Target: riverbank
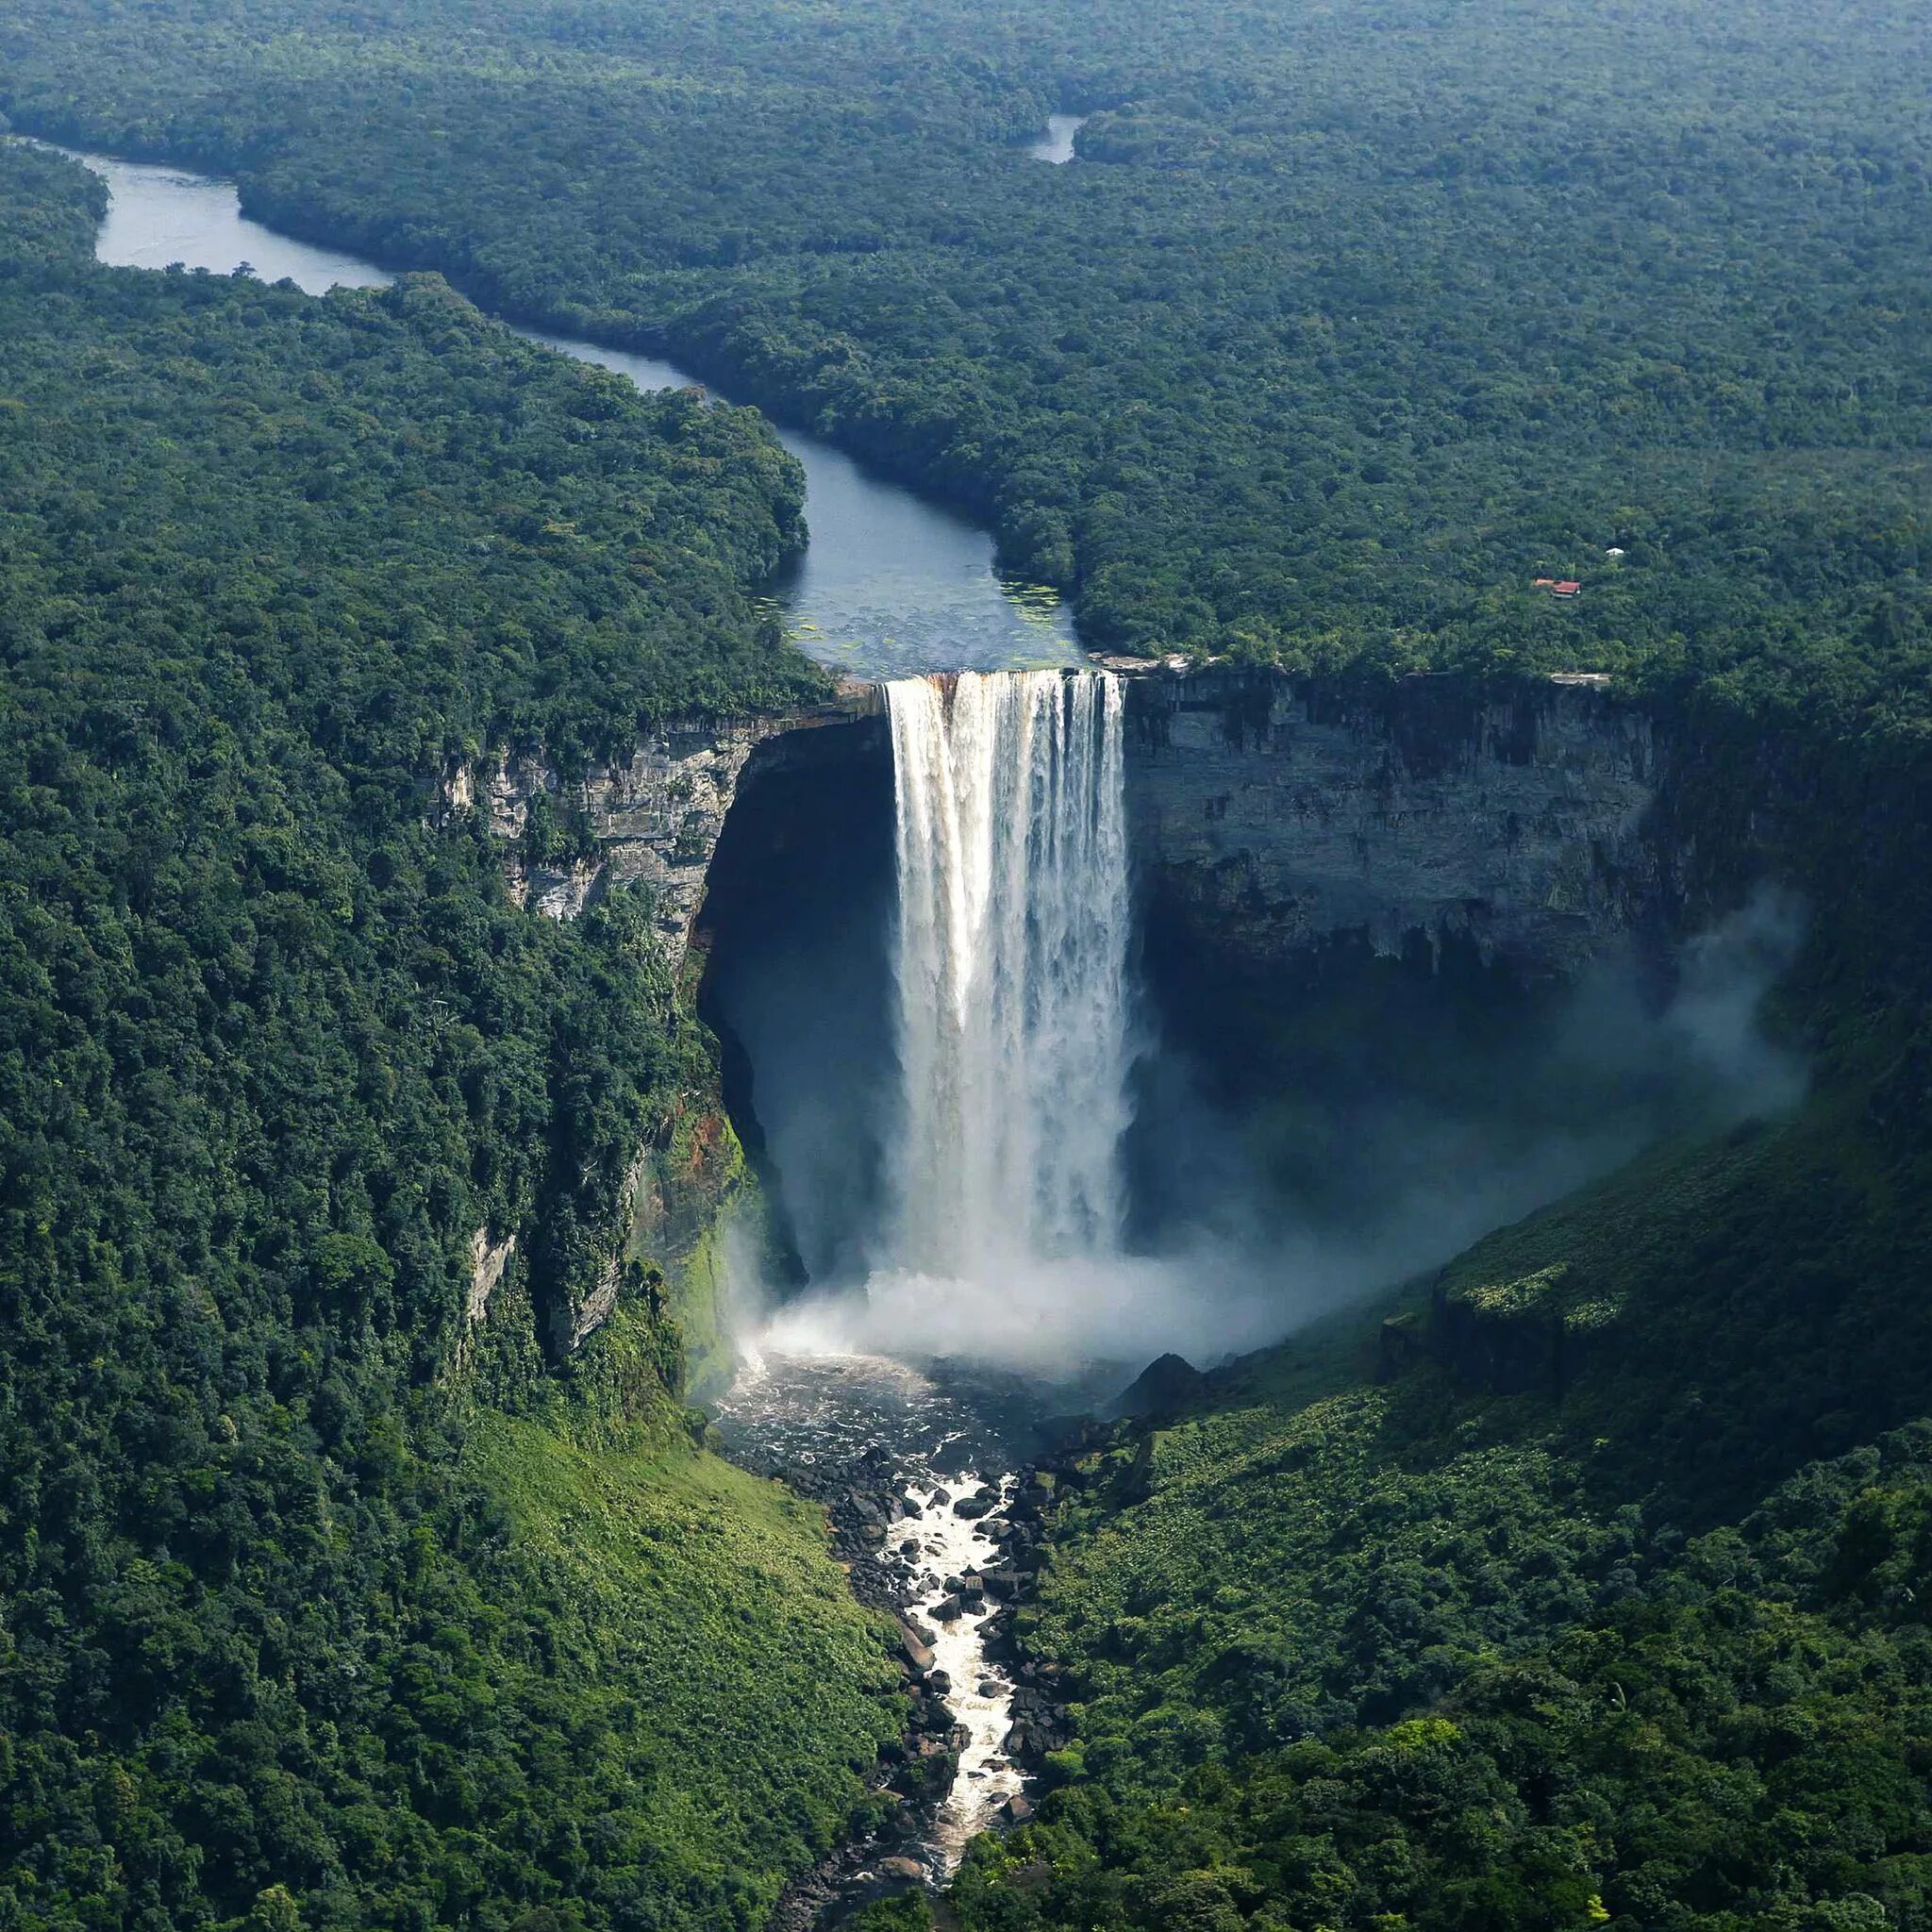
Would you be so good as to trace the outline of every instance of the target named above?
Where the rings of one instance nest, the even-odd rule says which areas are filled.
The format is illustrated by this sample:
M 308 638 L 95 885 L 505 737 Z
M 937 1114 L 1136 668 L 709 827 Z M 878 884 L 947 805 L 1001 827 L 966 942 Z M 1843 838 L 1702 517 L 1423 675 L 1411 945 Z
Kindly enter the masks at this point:
M 1083 664 L 1069 608 L 1053 589 L 1016 581 L 997 570 L 992 537 L 967 515 L 879 473 L 803 429 L 780 425 L 775 437 L 806 471 L 808 545 L 770 588 L 774 608 L 798 649 L 842 675 L 880 679 L 926 672 Z M 111 203 L 96 242 L 97 258 L 108 265 L 230 274 L 245 264 L 267 282 L 287 277 L 313 295 L 337 288 L 377 288 L 423 265 L 364 258 L 323 240 L 298 238 L 245 215 L 233 184 L 166 162 L 138 161 L 56 146 L 108 182 Z M 556 331 L 553 319 L 503 313 L 495 319 L 545 348 L 621 374 L 643 390 L 702 388 L 721 402 L 733 400 L 686 369 L 626 346 L 610 346 Z

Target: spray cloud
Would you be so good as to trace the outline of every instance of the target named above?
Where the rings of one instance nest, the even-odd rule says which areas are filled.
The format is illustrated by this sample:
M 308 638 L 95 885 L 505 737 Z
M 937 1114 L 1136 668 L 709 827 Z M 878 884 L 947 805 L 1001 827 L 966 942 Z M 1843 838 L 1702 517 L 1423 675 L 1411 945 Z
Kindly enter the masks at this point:
M 1443 1086 L 1280 1096 L 1302 1140 L 1269 1162 L 1270 1123 L 1208 1105 L 1171 1076 L 1159 1137 L 1182 1207 L 1126 1248 L 1122 1151 L 1135 1088 L 1119 686 L 1108 674 L 1002 673 L 901 681 L 887 688 L 893 746 L 896 912 L 891 963 L 896 1093 L 880 1108 L 882 1187 L 864 1252 L 869 1273 L 787 1302 L 763 1332 L 771 1348 L 967 1357 L 1060 1376 L 1096 1360 L 1136 1364 L 1171 1348 L 1202 1361 L 1274 1340 L 1321 1311 L 1444 1260 L 1473 1239 L 1609 1170 L 1664 1134 L 1717 1127 L 1794 1103 L 1803 1071 L 1759 1031 L 1762 996 L 1794 953 L 1802 923 L 1792 902 L 1768 892 L 1680 952 L 1670 995 L 1649 994 L 1634 958 L 1607 958 L 1510 1042 Z M 1295 1149 L 1312 1141 L 1323 1152 L 1312 1166 Z M 1440 1043 L 1416 1040 L 1419 1063 Z

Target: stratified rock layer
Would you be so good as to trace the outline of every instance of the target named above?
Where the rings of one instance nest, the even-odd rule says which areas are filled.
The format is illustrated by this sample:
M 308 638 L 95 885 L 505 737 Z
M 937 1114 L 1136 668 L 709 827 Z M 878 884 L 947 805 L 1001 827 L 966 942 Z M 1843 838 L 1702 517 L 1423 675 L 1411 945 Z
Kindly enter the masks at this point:
M 1661 896 L 1666 870 L 1650 824 L 1661 763 L 1648 716 L 1593 687 L 1550 681 L 1488 693 L 1418 677 L 1369 691 L 1261 673 L 1212 670 L 1135 678 L 1128 692 L 1125 777 L 1130 847 L 1159 916 L 1194 920 L 1225 950 L 1261 965 L 1341 934 L 1364 934 L 1376 953 L 1396 954 L 1415 936 L 1468 938 L 1484 955 L 1533 972 L 1565 974 L 1637 922 Z
M 615 883 L 638 883 L 652 889 L 656 925 L 674 969 L 681 960 L 706 889 L 708 870 L 747 763 L 760 744 L 799 732 L 865 719 L 878 710 L 874 687 L 855 684 L 833 703 L 803 711 L 734 719 L 670 723 L 642 737 L 628 760 L 592 766 L 579 777 L 567 780 L 541 750 L 493 753 L 442 774 L 431 816 L 441 824 L 463 811 L 481 812 L 504 848 L 506 881 L 515 903 L 558 920 L 574 919 Z M 533 851 L 532 813 L 540 797 L 550 801 L 549 817 L 565 851 Z

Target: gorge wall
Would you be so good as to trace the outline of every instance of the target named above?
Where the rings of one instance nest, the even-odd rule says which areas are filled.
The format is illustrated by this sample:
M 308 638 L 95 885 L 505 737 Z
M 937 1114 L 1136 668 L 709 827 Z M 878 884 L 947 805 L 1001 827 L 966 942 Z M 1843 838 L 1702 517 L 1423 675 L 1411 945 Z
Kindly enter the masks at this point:
M 1453 938 L 1526 976 L 1568 975 L 1615 937 L 1656 917 L 1677 888 L 1654 819 L 1665 762 L 1652 718 L 1591 683 L 1545 681 L 1486 692 L 1447 678 L 1417 677 L 1373 690 L 1213 668 L 1190 675 L 1135 678 L 1127 693 L 1126 789 L 1130 841 L 1152 919 L 1188 924 L 1233 966 L 1260 970 L 1338 935 L 1361 935 L 1375 955 L 1396 954 L 1420 934 L 1433 948 Z
M 1142 889 L 1168 915 L 1205 923 L 1226 947 L 1260 964 L 1341 933 L 1363 933 L 1376 953 L 1396 953 L 1412 935 L 1467 939 L 1483 954 L 1533 972 L 1569 973 L 1614 936 L 1655 917 L 1684 891 L 1656 815 L 1668 752 L 1649 712 L 1585 679 L 1546 679 L 1487 691 L 1446 677 L 1417 677 L 1376 688 L 1211 667 L 1184 674 L 1154 669 L 1127 680 L 1125 776 L 1130 857 Z M 881 688 L 852 683 L 832 703 L 800 713 L 667 724 L 641 741 L 629 761 L 599 765 L 567 781 L 541 751 L 495 754 L 443 774 L 433 810 L 441 823 L 464 808 L 481 811 L 504 846 L 507 883 L 517 902 L 553 918 L 570 919 L 620 880 L 652 887 L 665 949 L 681 962 L 732 805 L 746 782 L 803 760 L 873 762 L 889 754 Z
M 785 714 L 668 723 L 641 738 L 628 758 L 597 763 L 568 776 L 541 747 L 495 751 L 444 769 L 431 789 L 427 816 L 441 827 L 476 817 L 500 848 L 507 891 L 533 916 L 575 920 L 618 884 L 641 885 L 650 892 L 653 923 L 674 982 L 681 974 L 726 824 L 743 788 L 818 766 L 846 774 L 891 759 L 878 688 L 854 682 L 824 705 Z M 588 1231 L 595 1254 L 550 1290 L 550 1304 L 538 1311 L 539 1325 L 553 1357 L 571 1356 L 608 1320 L 622 1295 L 638 1294 L 676 1316 L 691 1394 L 714 1393 L 727 1376 L 725 1227 L 737 1204 L 757 1205 L 724 1095 L 714 1087 L 688 1091 L 667 1119 L 640 1125 L 640 1143 L 625 1174 L 618 1224 Z M 529 1242 L 478 1229 L 465 1315 L 471 1328 L 485 1321 L 502 1286 L 526 1291 Z
M 773 766 L 806 755 L 795 735 L 877 719 L 883 731 L 883 706 L 876 686 L 850 682 L 832 702 L 806 710 L 748 717 L 669 722 L 642 737 L 627 760 L 592 764 L 580 774 L 567 778 L 541 747 L 499 751 L 448 767 L 439 779 L 430 811 L 433 824 L 449 824 L 460 812 L 479 812 L 503 848 L 507 887 L 516 904 L 557 920 L 574 919 L 614 884 L 640 884 L 653 892 L 657 930 L 674 970 L 681 964 L 718 845 L 747 765 L 761 748 Z
M 1126 838 L 1149 976 L 1165 1028 L 1204 1064 L 1253 1069 L 1261 1087 L 1358 1083 L 1363 1068 L 1301 1038 L 1271 1060 L 1254 1051 L 1261 1029 L 1291 1009 L 1305 1031 L 1320 999 L 1357 1036 L 1423 1013 L 1446 961 L 1497 988 L 1559 984 L 1634 934 L 1665 940 L 1704 909 L 1686 884 L 1690 841 L 1667 799 L 1680 759 L 1653 714 L 1587 681 L 1533 681 L 1488 691 L 1433 677 L 1367 688 L 1210 666 L 1191 673 L 1154 668 L 1124 680 L 1124 777 Z M 766 1191 L 791 1249 L 816 1276 L 840 1254 L 838 1228 L 814 1232 L 807 1199 L 870 1197 L 882 1156 L 875 1101 L 891 1050 L 884 1015 L 892 786 L 891 734 L 880 687 L 854 685 L 806 713 L 663 727 L 619 761 L 567 778 L 538 752 L 495 757 L 443 774 L 431 809 L 440 822 L 475 811 L 502 843 L 508 890 L 534 914 L 573 919 L 621 880 L 649 886 L 663 948 L 724 1046 L 720 1089 L 639 1153 L 624 1244 L 583 1306 L 555 1311 L 554 1345 L 568 1354 L 609 1313 L 629 1260 L 660 1270 L 699 1357 L 721 1327 L 715 1230 L 745 1171 L 735 1121 L 759 1167 L 761 1122 L 808 1107 L 843 1164 Z M 750 946 L 783 960 L 791 1001 L 731 1020 L 730 974 Z M 815 1062 L 786 1074 L 768 1043 L 823 1032 L 827 1012 L 840 1028 L 834 1097 Z M 1364 960 L 1399 980 L 1375 1017 L 1334 1004 L 1338 984 L 1355 999 Z M 1191 1030 L 1175 1008 L 1208 1015 Z

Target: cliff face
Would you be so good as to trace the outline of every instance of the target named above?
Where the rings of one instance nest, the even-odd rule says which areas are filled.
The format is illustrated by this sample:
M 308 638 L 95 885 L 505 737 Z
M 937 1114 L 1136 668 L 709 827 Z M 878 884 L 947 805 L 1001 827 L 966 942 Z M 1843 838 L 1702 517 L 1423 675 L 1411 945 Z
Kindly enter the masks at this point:
M 531 915 L 573 920 L 617 883 L 640 883 L 653 893 L 655 924 L 674 973 L 683 962 L 727 816 L 742 789 L 763 772 L 885 756 L 882 707 L 875 687 L 854 685 L 825 707 L 759 718 L 676 723 L 644 736 L 627 760 L 596 766 L 568 781 L 541 752 L 500 753 L 444 771 L 435 788 L 429 816 L 440 825 L 477 813 L 500 843 L 508 891 Z M 719 1091 L 686 1092 L 669 1116 L 642 1138 L 621 1190 L 622 1210 L 611 1226 L 585 1230 L 586 1252 L 539 1316 L 547 1344 L 555 1356 L 575 1354 L 628 1293 L 644 1294 L 677 1315 L 692 1390 L 708 1393 L 730 1364 L 724 1339 L 721 1230 L 741 1203 L 755 1210 L 752 1184 Z M 476 1236 L 467 1312 L 471 1326 L 484 1319 L 518 1245 L 514 1233 L 493 1247 L 487 1228 Z
M 1563 977 L 1634 927 L 1674 924 L 1685 907 L 1688 838 L 1666 799 L 1679 758 L 1648 714 L 1590 685 L 1551 682 L 1487 692 L 1424 678 L 1368 691 L 1268 674 L 1213 670 L 1133 675 L 1126 691 L 1125 785 L 1130 848 L 1151 931 L 1183 934 L 1206 976 L 1189 983 L 1233 1016 L 1235 986 L 1278 1014 L 1283 975 L 1336 940 L 1413 958 L 1454 942 L 1525 979 Z M 850 687 L 836 703 L 805 713 L 663 728 L 641 741 L 630 758 L 568 781 L 541 755 L 499 756 L 444 775 L 435 813 L 482 812 L 502 844 L 508 889 L 534 914 L 572 919 L 617 881 L 641 881 L 655 890 L 657 925 L 674 965 L 683 961 L 708 890 L 726 898 L 733 866 L 753 883 L 741 912 L 769 942 L 782 886 L 800 873 L 799 843 L 858 844 L 880 813 L 890 833 L 891 753 L 877 687 Z M 576 1304 L 553 1311 L 553 1347 L 568 1354 L 607 1318 L 632 1273 L 658 1269 L 702 1369 L 719 1330 L 715 1233 L 746 1181 L 721 1094 L 699 1095 L 639 1158 L 605 1267 Z M 737 800 L 770 780 L 759 808 L 726 822 Z M 722 839 L 737 857 L 711 874 Z M 744 873 L 747 841 L 763 855 Z
M 1376 952 L 1396 953 L 1415 935 L 1467 938 L 1486 956 L 1539 972 L 1563 974 L 1674 895 L 1673 862 L 1656 824 L 1666 758 L 1649 715 L 1588 682 L 1553 680 L 1490 693 L 1426 677 L 1367 691 L 1268 673 L 1212 670 L 1133 676 L 1126 691 L 1125 782 L 1132 859 L 1168 913 L 1210 923 L 1223 944 L 1262 961 L 1341 934 L 1365 934 Z M 682 959 L 726 818 L 756 752 L 761 767 L 885 756 L 878 688 L 853 685 L 835 703 L 802 713 L 666 726 L 643 740 L 627 761 L 596 767 L 568 783 L 541 753 L 498 755 L 443 774 L 435 815 L 481 810 L 504 845 L 507 881 L 518 903 L 553 918 L 574 918 L 615 881 L 641 881 L 656 891 L 658 927 L 673 962 Z
M 542 752 L 498 753 L 442 774 L 431 814 L 441 824 L 461 811 L 480 811 L 503 845 L 507 886 L 516 903 L 556 920 L 574 919 L 614 883 L 640 883 L 653 890 L 658 931 L 674 968 L 681 962 L 706 888 L 708 871 L 747 764 L 759 746 L 792 734 L 865 719 L 878 708 L 874 687 L 852 686 L 833 703 L 805 711 L 749 718 L 673 723 L 645 736 L 626 761 L 595 766 L 568 782 Z
M 1647 715 L 1589 684 L 1550 682 L 1492 695 L 1422 677 L 1367 693 L 1276 675 L 1212 670 L 1134 678 L 1126 694 L 1125 785 L 1131 846 L 1156 917 L 1191 920 L 1230 958 L 1258 967 L 1338 935 L 1364 934 L 1376 953 L 1397 953 L 1419 933 L 1434 945 L 1452 936 L 1472 941 L 1482 955 L 1536 975 L 1566 974 L 1668 897 L 1670 862 L 1652 832 L 1663 759 Z

